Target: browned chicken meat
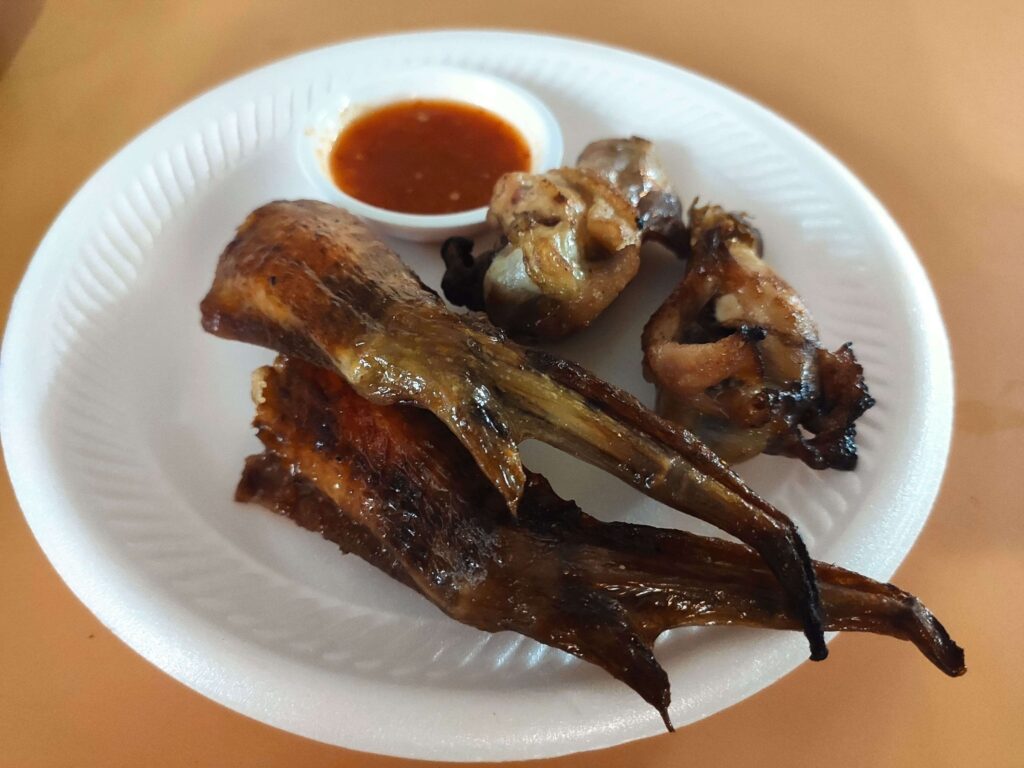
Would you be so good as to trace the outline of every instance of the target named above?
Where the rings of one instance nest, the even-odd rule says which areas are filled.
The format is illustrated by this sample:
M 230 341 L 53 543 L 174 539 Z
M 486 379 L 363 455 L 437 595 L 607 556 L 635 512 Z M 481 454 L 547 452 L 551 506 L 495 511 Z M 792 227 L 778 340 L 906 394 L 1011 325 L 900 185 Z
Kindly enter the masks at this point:
M 486 313 L 494 324 L 520 338 L 556 339 L 588 326 L 621 292 L 638 272 L 641 238 L 651 237 L 684 254 L 689 241 L 681 217 L 681 206 L 649 141 L 635 137 L 594 142 L 585 148 L 575 168 L 561 168 L 539 174 L 513 173 L 504 175 L 495 186 L 487 220 L 500 232 L 497 246 L 474 257 L 472 240 L 450 237 L 441 247 L 446 269 L 441 288 L 451 303 Z
M 358 394 L 376 404 L 414 404 L 432 413 L 450 429 L 511 509 L 516 511 L 528 482 L 517 445 L 530 437 L 547 442 L 615 475 L 654 499 L 713 524 L 753 547 L 779 581 L 810 642 L 812 658 L 824 658 L 823 621 L 814 571 L 794 522 L 753 492 L 693 435 L 648 411 L 634 398 L 572 363 L 513 344 L 480 315 L 456 315 L 354 216 L 338 208 L 314 201 L 273 202 L 251 213 L 220 257 L 212 287 L 201 304 L 203 327 L 218 336 L 263 345 L 337 372 Z
M 735 625 L 798 630 L 803 621 L 755 552 L 741 545 L 681 532 L 624 523 L 602 523 L 583 513 L 574 503 L 560 499 L 541 475 L 528 472 L 516 516 L 449 430 L 429 412 L 409 406 L 379 406 L 362 398 L 336 373 L 283 357 L 254 374 L 255 425 L 266 451 L 248 459 L 236 498 L 256 501 L 323 535 L 413 589 L 454 619 L 486 631 L 513 630 L 596 664 L 632 688 L 659 711 L 669 728 L 670 681 L 652 652 L 655 640 L 663 631 L 680 626 Z M 913 642 L 935 665 L 951 676 L 964 672 L 963 653 L 935 618 L 913 595 L 833 566 L 815 563 L 826 629 L 875 632 Z
M 586 146 L 577 161 L 577 167 L 595 172 L 616 186 L 636 211 L 637 221 L 644 239 L 655 239 L 683 257 L 689 250 L 689 237 L 683 219 L 682 207 L 663 166 L 655 152 L 653 143 L 646 139 L 634 136 L 629 138 L 615 138 L 596 141 Z
M 693 431 L 726 461 L 735 462 L 763 453 L 797 457 L 813 468 L 853 469 L 856 465 L 855 420 L 874 403 L 849 343 L 832 352 L 822 348 L 813 318 L 795 291 L 763 261 L 761 236 L 743 217 L 714 206 L 696 207 L 690 209 L 691 255 L 683 280 L 648 322 L 642 337 L 645 373 L 657 386 L 659 413 Z
M 541 174 L 513 173 L 503 175 L 495 185 L 487 220 L 501 232 L 501 241 L 497 249 L 473 259 L 471 241 L 451 238 L 442 249 L 448 267 L 442 287 L 452 302 L 485 312 L 496 325 L 520 337 L 557 338 L 589 325 L 634 277 L 638 269 L 640 239 L 633 209 L 613 186 L 594 173 L 565 167 Z

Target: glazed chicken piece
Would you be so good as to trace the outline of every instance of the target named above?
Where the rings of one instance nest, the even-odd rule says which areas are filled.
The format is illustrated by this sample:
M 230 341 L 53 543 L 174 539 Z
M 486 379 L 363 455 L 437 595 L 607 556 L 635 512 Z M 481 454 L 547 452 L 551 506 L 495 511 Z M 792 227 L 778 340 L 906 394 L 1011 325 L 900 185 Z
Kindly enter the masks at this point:
M 629 138 L 617 138 L 595 141 L 585 147 L 577 160 L 577 167 L 596 172 L 619 189 L 636 212 L 638 224 L 643 238 L 656 240 L 683 257 L 689 252 L 689 236 L 684 223 L 682 206 L 662 165 L 655 152 L 653 142 L 634 136 Z
M 359 395 L 378 405 L 401 403 L 416 405 L 436 415 L 456 436 L 511 510 L 516 511 L 528 481 L 517 446 L 530 437 L 549 443 L 615 475 L 654 499 L 715 525 L 756 549 L 781 584 L 810 641 L 812 659 L 826 657 L 820 601 L 810 558 L 793 522 L 757 495 L 693 435 L 648 411 L 634 398 L 570 362 L 514 344 L 480 315 L 456 315 L 354 216 L 338 208 L 314 201 L 270 203 L 251 213 L 220 257 L 213 284 L 201 305 L 203 328 L 222 337 L 262 345 L 336 371 Z
M 684 256 L 689 246 L 679 201 L 649 141 L 636 137 L 593 142 L 582 151 L 576 168 L 562 168 L 539 174 L 515 173 L 504 175 L 495 186 L 487 219 L 500 233 L 497 246 L 474 257 L 471 239 L 452 237 L 441 246 L 446 269 L 442 284 L 444 295 L 455 305 L 486 313 L 493 323 L 518 338 L 556 339 L 588 326 L 615 299 L 638 272 L 641 239 L 654 239 Z
M 690 209 L 691 255 L 684 279 L 647 323 L 642 338 L 646 376 L 658 386 L 658 412 L 694 432 L 727 462 L 738 462 L 763 452 L 799 458 L 813 468 L 853 469 L 856 465 L 855 420 L 874 403 L 849 343 L 832 353 L 821 347 L 815 322 L 795 291 L 763 261 L 761 236 L 742 216 L 728 213 L 716 206 L 696 207 Z
M 254 373 L 255 426 L 267 451 L 248 459 L 236 498 L 255 501 L 286 516 L 352 552 L 417 592 L 454 619 L 488 632 L 512 630 L 596 664 L 628 685 L 660 712 L 669 730 L 670 681 L 653 654 L 654 639 L 670 627 L 729 624 L 780 629 L 799 629 L 802 621 L 757 554 L 744 546 L 682 532 L 622 523 L 603 523 L 584 514 L 574 503 L 560 499 L 541 475 L 527 472 L 517 515 L 511 515 L 501 496 L 480 472 L 468 452 L 436 417 L 415 407 L 374 405 L 362 398 L 335 373 L 295 360 L 282 359 Z M 830 630 L 868 631 L 908 640 L 948 675 L 964 672 L 963 653 L 919 600 L 901 590 L 832 566 L 814 563 L 822 594 L 824 626 Z
M 638 269 L 640 239 L 633 209 L 612 185 L 595 174 L 572 168 L 561 168 L 541 174 L 512 173 L 502 176 L 495 185 L 487 221 L 501 232 L 501 241 L 496 249 L 473 259 L 472 242 L 463 238 L 450 238 L 441 249 L 447 268 L 441 287 L 451 302 L 486 312 L 493 323 L 521 338 L 558 338 L 589 325 L 634 277 Z

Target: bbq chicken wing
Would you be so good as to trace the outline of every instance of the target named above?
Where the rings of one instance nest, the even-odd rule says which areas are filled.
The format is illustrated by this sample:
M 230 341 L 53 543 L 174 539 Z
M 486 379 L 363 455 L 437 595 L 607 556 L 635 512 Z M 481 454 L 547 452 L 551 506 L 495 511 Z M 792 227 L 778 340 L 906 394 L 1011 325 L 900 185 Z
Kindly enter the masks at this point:
M 465 238 L 450 238 L 441 246 L 446 269 L 441 288 L 451 303 L 486 313 L 493 323 L 518 338 L 557 339 L 586 327 L 617 297 L 638 271 L 641 240 L 654 238 L 684 256 L 689 243 L 682 217 L 682 208 L 649 141 L 636 137 L 595 141 L 584 149 L 575 168 L 562 168 L 538 174 L 508 173 L 495 184 L 487 221 L 499 231 L 499 243 L 491 250 L 473 256 L 473 242 Z
M 830 353 L 820 345 L 817 326 L 797 293 L 763 261 L 761 236 L 742 216 L 731 214 L 716 206 L 696 207 L 690 209 L 691 255 L 683 280 L 650 319 L 642 336 L 645 375 L 658 386 L 658 412 L 694 432 L 727 462 L 738 462 L 763 452 L 799 458 L 813 468 L 853 469 L 856 465 L 855 420 L 874 403 L 849 343 Z
M 654 655 L 654 640 L 664 631 L 679 626 L 736 625 L 786 630 L 799 629 L 803 620 L 756 553 L 745 546 L 682 532 L 625 523 L 602 523 L 556 495 L 542 475 L 527 472 L 517 515 L 513 515 L 466 450 L 437 418 L 422 409 L 399 405 L 375 405 L 357 395 L 339 374 L 293 359 L 281 358 L 254 374 L 255 423 L 266 452 L 249 458 L 235 497 L 242 501 L 255 501 L 324 536 L 415 590 L 451 618 L 488 632 L 512 630 L 596 664 L 633 689 L 660 712 L 669 730 L 670 681 Z M 813 563 L 821 589 L 824 626 L 830 630 L 866 631 L 908 640 L 947 675 L 964 672 L 963 653 L 933 615 L 911 594 L 834 566 Z

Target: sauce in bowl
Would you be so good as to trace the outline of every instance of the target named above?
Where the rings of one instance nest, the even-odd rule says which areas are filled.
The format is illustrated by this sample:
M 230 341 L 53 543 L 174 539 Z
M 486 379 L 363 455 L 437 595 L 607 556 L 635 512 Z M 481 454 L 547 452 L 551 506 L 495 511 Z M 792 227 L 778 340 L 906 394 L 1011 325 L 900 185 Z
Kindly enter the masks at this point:
M 503 173 L 530 170 L 531 150 L 518 130 L 500 117 L 480 107 L 453 101 L 420 99 L 395 103 L 374 110 L 357 118 L 347 125 L 335 141 L 329 157 L 329 168 L 334 181 L 343 192 L 370 205 L 397 212 L 420 214 L 443 214 L 464 211 L 488 205 L 495 182 Z

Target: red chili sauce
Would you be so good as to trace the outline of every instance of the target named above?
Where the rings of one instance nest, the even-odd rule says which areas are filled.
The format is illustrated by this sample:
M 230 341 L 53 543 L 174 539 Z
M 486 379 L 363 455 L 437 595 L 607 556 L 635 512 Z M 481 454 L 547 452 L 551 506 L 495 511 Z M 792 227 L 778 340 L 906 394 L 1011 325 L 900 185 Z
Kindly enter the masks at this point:
M 371 205 L 398 212 L 422 214 L 452 213 L 488 205 L 496 179 L 507 172 L 529 170 L 531 157 L 529 147 L 517 129 L 492 113 L 471 105 L 443 100 L 412 100 L 393 104 L 377 109 L 354 120 L 339 135 L 331 152 L 329 165 L 335 183 L 347 194 Z

